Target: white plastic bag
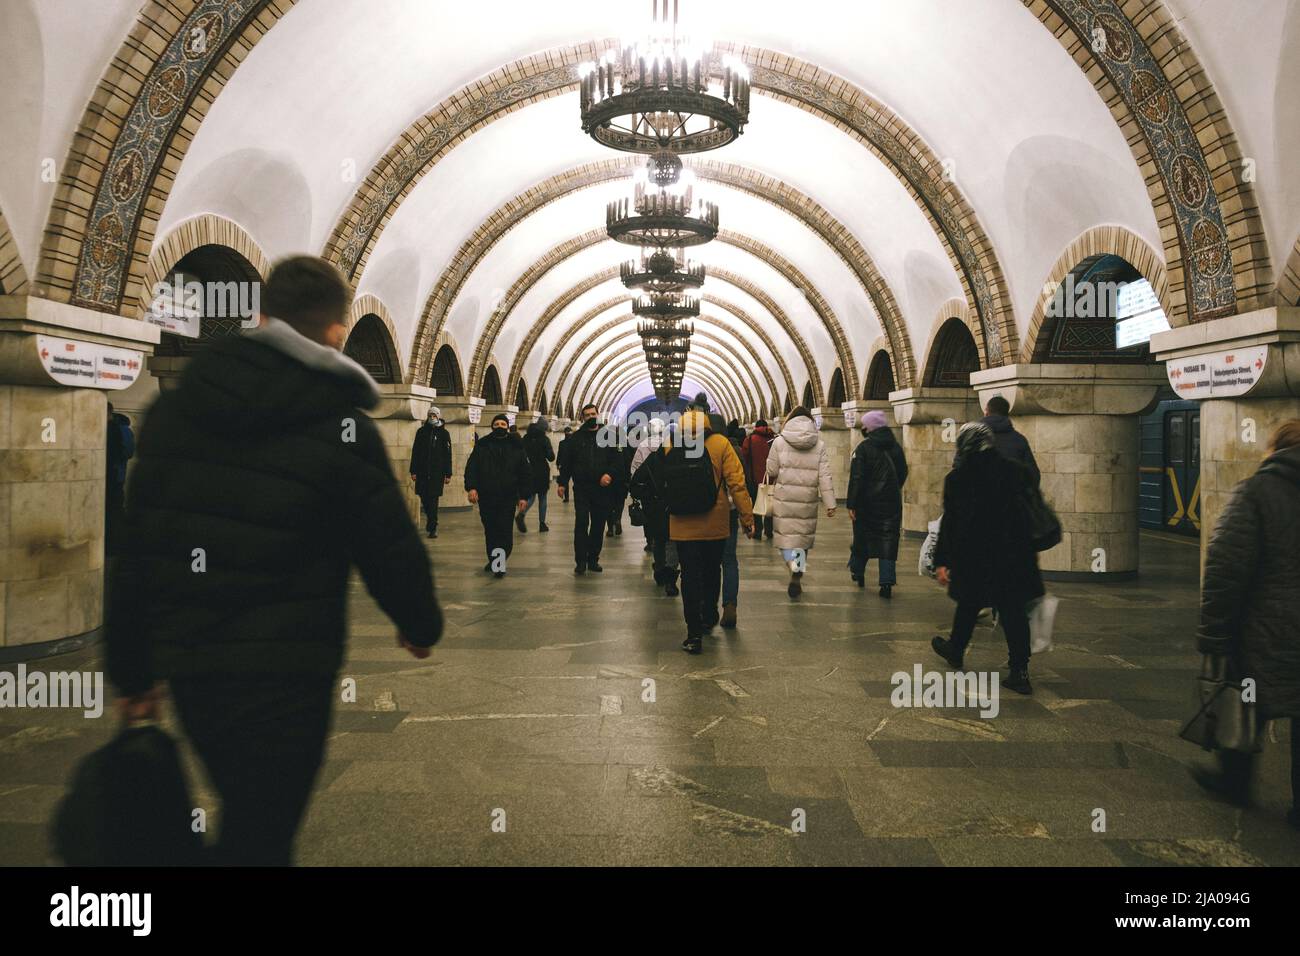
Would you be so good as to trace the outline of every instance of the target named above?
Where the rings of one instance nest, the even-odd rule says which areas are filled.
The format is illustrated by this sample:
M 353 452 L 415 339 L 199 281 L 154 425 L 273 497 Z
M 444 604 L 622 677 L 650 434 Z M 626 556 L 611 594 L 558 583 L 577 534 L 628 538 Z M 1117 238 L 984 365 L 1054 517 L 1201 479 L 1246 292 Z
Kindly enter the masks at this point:
M 757 486 L 755 500 L 753 503 L 752 512 L 755 516 L 766 517 L 771 509 L 770 497 L 771 493 L 771 487 L 766 483 L 762 483 Z
M 928 531 L 920 550 L 920 556 L 918 564 L 918 575 L 934 578 L 936 574 L 934 558 L 942 515 L 940 517 L 928 523 Z
M 1030 602 L 1026 608 L 1030 632 L 1031 655 L 1051 651 L 1054 621 L 1059 603 L 1059 599 L 1053 595 L 1047 594 Z

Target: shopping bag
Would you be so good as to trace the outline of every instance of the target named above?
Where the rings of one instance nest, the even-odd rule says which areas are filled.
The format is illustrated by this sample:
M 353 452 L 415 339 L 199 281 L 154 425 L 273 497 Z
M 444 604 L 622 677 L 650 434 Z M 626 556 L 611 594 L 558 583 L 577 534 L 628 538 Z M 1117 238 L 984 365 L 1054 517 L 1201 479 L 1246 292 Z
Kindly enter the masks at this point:
M 112 741 L 85 757 L 75 768 L 69 792 L 58 807 L 52 825 L 52 843 L 65 866 L 175 866 L 200 865 L 203 847 L 202 838 L 192 827 L 192 804 L 175 742 L 155 723 L 126 726 Z
M 757 486 L 756 494 L 752 510 L 754 515 L 764 517 L 768 515 L 771 503 L 770 496 L 770 485 L 766 483 L 762 483 Z
M 918 575 L 932 577 L 936 577 L 936 571 L 934 563 L 934 556 L 937 544 L 942 515 L 940 517 L 928 523 L 927 535 L 922 544 L 918 566 Z
M 1204 749 L 1256 753 L 1261 750 L 1256 704 L 1244 701 L 1240 681 L 1229 679 L 1226 674 L 1227 662 L 1225 658 L 1204 654 L 1201 676 L 1195 682 L 1193 694 L 1194 713 L 1180 731 L 1180 737 L 1197 744 Z
M 1052 636 L 1055 617 L 1060 600 L 1053 595 L 1047 594 L 1030 602 L 1026 608 L 1030 632 L 1030 643 L 1031 655 L 1052 650 Z

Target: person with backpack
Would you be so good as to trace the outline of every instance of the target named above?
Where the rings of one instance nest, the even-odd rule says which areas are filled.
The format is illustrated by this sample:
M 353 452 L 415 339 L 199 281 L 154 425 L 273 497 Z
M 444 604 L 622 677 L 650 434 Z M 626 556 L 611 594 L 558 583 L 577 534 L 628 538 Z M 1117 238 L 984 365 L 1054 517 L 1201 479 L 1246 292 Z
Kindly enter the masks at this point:
M 747 490 L 752 500 L 757 501 L 758 485 L 766 481 L 766 464 L 775 436 L 765 419 L 758 419 L 753 430 L 741 443 L 740 455 L 746 476 Z M 759 533 L 755 535 L 756 539 L 764 538 L 771 540 L 773 536 L 773 517 L 770 511 L 762 517 Z
M 513 548 L 513 533 L 512 518 L 526 508 L 532 480 L 528 459 L 521 440 L 511 433 L 509 419 L 505 414 L 499 413 L 492 418 L 490 432 L 475 445 L 466 463 L 464 480 L 469 502 L 478 505 L 488 560 L 483 570 L 492 572 L 497 579 L 505 577 L 504 563 L 498 563 L 503 557 L 507 560 Z
M 907 475 L 906 458 L 887 425 L 884 411 L 874 410 L 865 415 L 862 422 L 863 441 L 856 448 L 851 461 L 846 504 L 853 524 L 853 538 L 849 567 L 852 578 L 859 588 L 864 587 L 866 566 L 872 556 L 878 559 L 879 595 L 885 598 L 892 597 L 892 588 L 897 582 L 896 566 L 902 517 L 902 487 Z
M 635 466 L 630 484 L 631 495 L 642 505 L 646 534 L 652 545 L 654 581 L 672 598 L 678 595 L 679 558 L 676 545 L 669 536 L 670 518 L 662 493 L 662 469 L 672 443 L 670 434 L 664 431 L 661 423 L 656 420 L 651 422 L 651 434 L 641 443 L 633 460 Z
M 743 467 L 726 435 L 712 432 L 707 414 L 696 409 L 684 413 L 679 425 L 678 442 L 667 450 L 662 469 L 663 496 L 669 515 L 669 535 L 676 544 L 682 568 L 682 596 L 687 635 L 682 645 L 689 654 L 701 653 L 703 636 L 719 622 L 718 601 L 721 587 L 722 563 L 729 532 L 731 501 L 736 504 L 739 522 L 750 537 L 753 531 L 752 505 L 744 484 Z
M 949 639 L 934 636 L 931 647 L 955 670 L 962 670 L 964 654 L 982 608 L 996 607 L 1009 650 L 1009 672 L 1001 685 L 1022 694 L 1033 693 L 1029 678 L 1030 636 L 1026 605 L 1045 593 L 1026 504 L 1027 493 L 1037 488 L 1027 467 L 998 453 L 993 432 L 981 422 L 969 422 L 958 431 L 956 462 L 944 482 L 942 517 L 935 552 L 936 577 L 957 603 Z
M 827 517 L 833 517 L 837 509 L 828 452 L 807 408 L 798 405 L 787 416 L 780 435 L 772 444 L 765 466 L 766 477 L 773 486 L 771 500 L 774 522 L 774 542 L 792 572 L 786 591 L 791 599 L 797 599 L 802 592 L 802 579 L 807 567 L 807 553 L 814 547 L 819 498 L 826 509 Z
M 555 460 L 556 456 L 549 438 L 547 426 L 544 420 L 539 419 L 529 425 L 523 439 L 525 451 L 528 459 L 531 479 L 530 492 L 525 510 L 516 517 L 516 525 L 521 533 L 527 532 L 524 520 L 526 514 L 536 500 L 538 505 L 539 521 L 538 531 L 544 533 L 550 531 L 546 521 L 548 499 L 550 483 L 550 472 L 549 463 Z
M 574 548 L 575 574 L 583 576 L 588 570 L 599 574 L 603 569 L 598 560 L 602 549 L 605 525 L 610 513 L 611 499 L 610 489 L 622 465 L 622 459 L 618 449 L 602 435 L 596 405 L 588 404 L 582 408 L 582 426 L 564 442 L 564 453 L 560 456 L 557 492 L 566 499 L 571 481 L 574 493 L 575 513 Z
M 412 447 L 410 463 L 410 475 L 416 495 L 420 499 L 426 520 L 426 532 L 429 538 L 437 538 L 440 497 L 446 485 L 450 483 L 453 470 L 451 438 L 442 420 L 440 410 L 435 406 L 431 406 L 427 414 L 426 420 L 417 431 Z

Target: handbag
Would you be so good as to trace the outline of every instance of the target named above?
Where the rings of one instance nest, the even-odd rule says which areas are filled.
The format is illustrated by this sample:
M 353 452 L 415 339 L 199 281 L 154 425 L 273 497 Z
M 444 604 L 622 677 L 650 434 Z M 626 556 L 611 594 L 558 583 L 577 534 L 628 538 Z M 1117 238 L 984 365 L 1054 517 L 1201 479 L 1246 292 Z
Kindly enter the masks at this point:
M 642 527 L 644 524 L 644 514 L 641 502 L 633 498 L 628 507 L 628 516 L 631 526 L 636 527 Z
M 1022 499 L 1026 515 L 1026 522 L 1030 540 L 1035 552 L 1050 550 L 1062 541 L 1062 529 L 1059 519 L 1037 486 L 1027 486 L 1022 494 Z
M 1261 748 L 1256 704 L 1244 701 L 1240 682 L 1227 678 L 1227 660 L 1224 656 L 1203 655 L 1202 673 L 1195 682 L 1193 698 L 1194 714 L 1184 725 L 1179 736 L 1208 750 L 1233 751 L 1258 754 Z
M 755 499 L 752 510 L 754 515 L 762 517 L 766 517 L 770 512 L 771 504 L 770 485 L 765 482 L 757 486 Z
M 202 864 L 203 838 L 191 828 L 192 804 L 175 741 L 154 721 L 125 726 L 109 743 L 88 755 L 75 767 L 70 789 L 56 811 L 52 825 L 52 842 L 61 861 L 70 866 L 182 866 Z

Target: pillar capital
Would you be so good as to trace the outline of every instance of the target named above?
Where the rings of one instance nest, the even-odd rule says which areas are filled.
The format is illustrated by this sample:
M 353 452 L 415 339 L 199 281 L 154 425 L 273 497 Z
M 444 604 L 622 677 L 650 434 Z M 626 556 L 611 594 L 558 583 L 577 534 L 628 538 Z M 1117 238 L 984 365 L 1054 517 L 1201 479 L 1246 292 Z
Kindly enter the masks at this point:
M 436 389 L 424 385 L 400 384 L 378 384 L 381 397 L 380 403 L 368 413 L 374 419 L 423 422 L 431 406 L 437 404 Z
M 498 414 L 505 414 L 509 420 L 511 424 L 515 424 L 519 411 L 518 405 L 509 404 L 484 404 L 482 408 L 481 422 L 486 425 L 490 424 L 492 418 Z
M 1175 329 L 1152 336 L 1151 351 L 1164 365 L 1170 384 L 1180 398 L 1201 400 L 1211 398 L 1282 398 L 1300 396 L 1300 308 L 1284 306 L 1263 309 Z
M 159 341 L 160 329 L 144 322 L 29 295 L 0 296 L 0 383 L 42 387 L 79 387 L 115 391 L 131 386 L 142 374 L 146 358 Z
M 435 402 L 441 411 L 444 422 L 448 424 L 462 424 L 477 425 L 482 419 L 485 402 L 482 398 L 467 396 L 439 396 Z
M 820 420 L 819 431 L 842 431 L 852 426 L 846 422 L 842 408 L 833 406 L 817 407 L 810 410 L 815 421 Z
M 963 422 L 979 417 L 981 413 L 975 393 L 970 388 L 956 387 L 917 387 L 890 392 L 889 399 L 896 422 L 901 425 L 941 424 L 947 420 Z
M 854 400 L 844 403 L 841 407 L 846 427 L 853 429 L 860 429 L 863 417 L 869 412 L 878 410 L 886 413 L 887 421 L 892 421 L 894 417 L 894 408 L 888 400 L 874 400 Z
M 1033 363 L 1004 366 L 980 371 L 971 375 L 971 384 L 982 408 L 993 395 L 1001 395 L 1009 402 L 1013 415 L 1051 414 L 1062 415 L 1127 415 L 1140 413 L 1151 405 L 1165 380 L 1164 369 L 1156 364 L 1070 364 Z

